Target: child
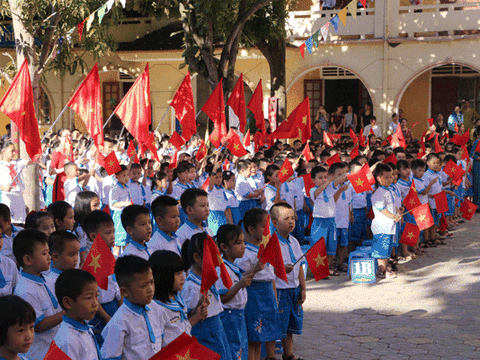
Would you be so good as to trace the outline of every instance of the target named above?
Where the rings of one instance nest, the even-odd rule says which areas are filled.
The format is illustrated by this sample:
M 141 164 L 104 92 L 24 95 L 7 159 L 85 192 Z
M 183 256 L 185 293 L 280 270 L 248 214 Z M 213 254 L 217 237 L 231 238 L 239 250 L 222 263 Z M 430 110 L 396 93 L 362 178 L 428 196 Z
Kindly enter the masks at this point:
M 233 358 L 227 337 L 219 315 L 223 310 L 218 290 L 215 284 L 208 290 L 206 301 L 208 305 L 208 315 L 206 319 L 192 327 L 191 334 L 197 338 L 200 343 L 219 354 L 222 360 L 233 360 Z M 182 248 L 182 254 L 186 267 L 190 270 L 181 293 L 189 312 L 193 311 L 203 300 L 200 292 L 202 269 L 203 247 L 207 234 L 203 233 L 197 233 L 189 240 L 185 241 Z
M 103 343 L 103 339 L 100 334 L 105 326 L 118 309 L 122 303 L 122 299 L 119 287 L 115 279 L 115 275 L 108 275 L 108 286 L 106 291 L 98 286 L 98 298 L 99 304 L 96 315 L 90 323 L 100 347 Z M 103 240 L 110 249 L 113 248 L 115 240 L 114 226 L 113 221 L 109 215 L 103 211 L 95 210 L 84 218 L 83 227 L 89 238 L 89 243 L 92 245 L 99 233 Z
M 242 219 L 239 208 L 239 202 L 235 194 L 235 186 L 236 182 L 234 173 L 230 171 L 224 171 L 223 174 L 223 185 L 225 189 L 225 193 L 227 198 L 228 207 L 230 210 L 232 218 L 232 224 L 238 224 Z
M 195 310 L 188 314 L 188 310 L 180 293 L 185 282 L 184 263 L 182 259 L 177 253 L 166 250 L 161 250 L 153 253 L 149 260 L 155 281 L 155 302 L 164 308 L 165 336 L 163 340 L 163 345 L 166 346 L 184 332 L 190 335 L 192 326 L 205 319 L 208 314 L 207 310 L 208 306 L 207 302 L 201 301 Z
M 65 201 L 73 207 L 75 203 L 76 195 L 82 191 L 83 191 L 83 187 L 87 184 L 89 179 L 91 175 L 90 173 L 79 175 L 79 169 L 75 163 L 70 162 L 65 165 L 64 170 L 66 175 L 66 179 L 63 185 L 65 194 Z
M 121 217 L 122 225 L 129 235 L 128 243 L 121 256 L 130 255 L 135 255 L 145 259 L 147 261 L 151 254 L 147 244 L 151 237 L 152 233 L 152 225 L 150 220 L 149 211 L 146 207 L 138 205 L 130 205 L 123 210 Z
M 410 180 L 411 170 L 410 164 L 405 160 L 398 160 L 397 166 L 399 177 L 397 181 L 396 186 L 400 193 L 400 196 L 402 203 L 410 190 L 412 183 Z M 412 259 L 411 255 L 408 251 L 408 247 L 406 244 L 400 243 L 400 255 L 397 260 L 399 264 L 404 263 Z M 415 219 L 411 213 L 404 214 L 404 221 L 401 226 L 400 233 L 402 233 L 407 223 L 416 224 Z
M 18 280 L 18 271 L 15 262 L 11 259 L 5 256 L 0 252 L 0 295 L 12 295 Z M 3 242 L 3 230 L 1 222 L 0 224 L 0 251 L 2 250 Z
M 62 230 L 60 230 L 53 233 L 49 238 L 48 242 L 51 259 L 51 265 L 49 274 L 46 277 L 46 281 L 50 283 L 53 287 L 58 277 L 63 271 L 77 268 L 79 260 L 80 241 L 75 234 Z
M 250 162 L 247 160 L 241 160 L 237 162 L 237 178 L 235 191 L 237 195 L 237 199 L 239 200 L 239 205 L 240 215 L 243 217 L 246 211 L 253 208 L 257 207 L 259 203 L 264 201 L 257 201 L 258 197 L 263 195 L 263 188 L 254 191 L 248 180 L 251 175 L 251 171 Z
M 251 284 L 247 289 L 248 298 L 245 309 L 245 317 L 248 339 L 248 349 L 249 359 L 259 360 L 261 353 L 261 343 L 265 341 L 265 346 L 267 353 L 267 358 L 271 359 L 275 359 L 275 340 L 280 339 L 281 335 L 279 324 L 279 316 L 276 296 L 275 275 L 273 268 L 270 264 L 262 265 L 257 258 L 260 244 L 264 241 L 262 237 L 267 220 L 267 212 L 262 209 L 251 209 L 245 213 L 243 224 L 245 230 L 246 246 L 245 252 L 243 257 L 236 260 L 236 264 L 245 272 L 256 270 Z
M 54 340 L 57 346 L 72 360 L 101 360 L 100 350 L 92 330 L 86 323 L 95 316 L 98 307 L 97 292 L 97 283 L 93 275 L 86 271 L 78 269 L 71 269 L 63 272 L 58 278 L 55 284 L 55 289 L 56 295 L 62 308 L 66 313 L 64 316 Z
M 74 227 L 75 223 L 74 212 L 73 207 L 65 201 L 58 201 L 53 203 L 47 208 L 47 212 L 49 212 L 53 217 L 56 230 L 72 231 Z
M 283 203 L 278 203 L 273 206 L 270 212 L 272 222 L 278 236 L 287 274 L 288 283 L 277 277 L 276 280 L 277 298 L 280 317 L 280 328 L 282 332 L 283 359 L 299 359 L 293 353 L 293 334 L 301 334 L 303 327 L 303 312 L 302 305 L 306 298 L 306 289 L 304 272 L 300 262 L 296 261 L 304 255 L 297 240 L 289 234 L 295 229 L 295 213 L 293 209 L 289 204 Z
M 348 232 L 349 234 L 349 252 L 354 251 L 363 241 L 367 239 L 367 201 L 366 192 L 358 193 L 354 190 L 353 185 L 350 184 L 351 204 L 353 215 L 353 222 L 351 219 Z M 350 163 L 349 167 L 350 173 L 355 173 L 361 170 L 362 165 L 359 161 L 355 160 Z
M 177 182 L 173 186 L 171 196 L 177 200 L 179 200 L 184 192 L 188 189 L 192 188 L 188 181 L 190 177 L 189 172 L 193 165 L 189 163 L 184 161 L 179 163 L 176 169 L 177 177 Z M 180 215 L 181 225 L 183 225 L 187 219 L 187 215 L 184 210 L 185 209 L 180 209 Z
M 29 214 L 26 219 L 25 226 L 26 229 L 33 229 L 38 230 L 44 233 L 48 238 L 52 233 L 56 231 L 54 221 L 53 214 L 43 211 L 38 211 Z
M 293 191 L 289 191 L 287 183 L 281 183 L 278 176 L 280 169 L 277 165 L 269 165 L 266 169 L 264 176 L 266 184 L 264 194 L 265 194 L 266 206 L 265 210 L 269 211 L 274 204 L 284 201 L 293 204 L 294 202 L 294 195 Z
M 15 237 L 13 245 L 13 251 L 18 265 L 22 267 L 19 280 L 14 292 L 14 294 L 19 296 L 31 304 L 35 310 L 36 315 L 35 326 L 36 336 L 26 357 L 36 360 L 43 359 L 50 345 L 56 334 L 64 312 L 60 307 L 54 294 L 54 290 L 45 280 L 41 273 L 45 271 L 49 270 L 51 257 L 49 253 L 48 241 L 44 233 L 36 230 L 27 229 L 22 231 Z
M 5 256 L 9 258 L 14 261 L 16 261 L 12 251 L 13 239 L 17 235 L 19 231 L 23 230 L 23 229 L 12 224 L 11 219 L 11 214 L 10 210 L 8 206 L 4 204 L 0 204 L 0 227 L 2 228 L 3 238 L 3 247 L 0 254 Z
M 234 359 L 248 360 L 248 338 L 244 312 L 247 301 L 247 288 L 251 283 L 255 272 L 245 273 L 234 263 L 236 259 L 242 258 L 245 252 L 245 245 L 243 231 L 238 225 L 224 225 L 219 228 L 216 239 L 220 249 L 223 254 L 223 259 L 233 284 L 229 290 L 224 286 L 220 278 L 216 284 L 219 289 L 220 295 L 224 310 L 220 315 L 232 352 Z
M 154 200 L 158 197 L 162 195 L 166 195 L 168 184 L 167 174 L 163 172 L 156 172 L 152 180 L 151 193 L 152 193 L 151 198 L 151 200 L 152 204 Z
M 231 212 L 228 206 L 228 200 L 226 196 L 225 189 L 221 186 L 222 182 L 222 171 L 220 163 L 216 163 L 209 172 L 210 182 L 207 190 L 208 198 L 208 202 L 210 210 L 208 218 L 208 228 L 215 234 L 216 234 L 220 226 L 227 224 L 227 222 L 232 225 L 233 221 Z
M 378 271 L 377 276 L 388 279 L 395 278 L 396 274 L 392 270 L 387 268 L 388 260 L 392 252 L 393 242 L 393 237 L 396 233 L 396 223 L 402 221 L 402 216 L 403 208 L 398 209 L 394 203 L 394 196 L 389 188 L 393 181 L 393 171 L 387 164 L 378 164 L 375 169 L 374 174 L 378 187 L 372 196 L 372 206 L 375 216 L 372 222 L 373 243 L 372 248 L 372 257 L 376 258 L 378 262 Z
M 188 219 L 179 229 L 177 233 L 179 244 L 182 247 L 186 239 L 190 239 L 193 235 L 204 231 L 213 237 L 214 235 L 212 231 L 207 226 L 206 220 L 208 220 L 209 210 L 208 195 L 203 189 L 187 189 L 182 195 L 180 201 L 183 209 L 187 215 Z
M 11 359 L 28 360 L 24 355 L 20 355 L 28 352 L 31 345 L 34 339 L 34 327 L 36 315 L 34 309 L 28 302 L 17 296 L 13 295 L 0 296 L 0 324 L 3 324 L 0 327 L 0 359 Z
M 434 153 L 430 153 L 427 157 L 426 161 L 428 168 L 423 177 L 424 181 L 432 185 L 428 194 L 428 200 L 434 222 L 434 224 L 429 228 L 425 230 L 426 235 L 426 239 L 430 241 L 431 244 L 435 244 L 440 243 L 436 238 L 436 228 L 439 224 L 439 219 L 438 214 L 436 210 L 436 204 L 434 196 L 442 191 L 443 185 L 440 178 L 441 163 L 438 155 Z
M 152 301 L 155 290 L 154 278 L 148 261 L 133 255 L 129 255 L 117 259 L 115 266 L 115 275 L 122 294 L 124 298 L 124 302 L 117 311 L 102 331 L 104 342 L 101 348 L 101 354 L 103 359 L 118 359 L 129 360 L 148 359 L 161 350 L 165 327 L 162 307 Z
M 158 250 L 168 250 L 176 253 L 181 257 L 181 248 L 175 233 L 178 229 L 180 225 L 180 221 L 178 205 L 178 201 L 171 197 L 166 195 L 163 195 L 156 198 L 152 203 L 152 213 L 155 219 L 157 229 L 152 236 L 149 242 L 149 248 L 151 253 L 152 253 Z
M 85 216 L 92 212 L 96 210 L 100 210 L 101 206 L 101 202 L 99 196 L 95 193 L 91 191 L 83 191 L 78 194 L 75 201 L 74 212 L 74 216 L 76 223 L 74 228 L 74 232 L 77 236 L 80 241 L 80 268 L 82 267 L 86 257 L 90 249 L 88 237 L 84 230 L 82 226 Z
M 150 207 L 151 195 L 150 191 L 146 188 L 147 176 L 143 177 L 142 183 L 138 182 L 142 176 L 142 167 L 136 163 L 132 163 L 130 168 L 129 175 L 129 179 L 128 186 L 132 199 L 133 204 L 137 205 L 146 206 Z

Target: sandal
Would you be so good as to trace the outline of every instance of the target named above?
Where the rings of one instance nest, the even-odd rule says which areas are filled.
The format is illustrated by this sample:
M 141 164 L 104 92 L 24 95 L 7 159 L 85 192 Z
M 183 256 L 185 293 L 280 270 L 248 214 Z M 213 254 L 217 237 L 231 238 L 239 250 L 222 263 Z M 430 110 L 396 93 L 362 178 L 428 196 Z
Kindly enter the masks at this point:
M 397 278 L 397 274 L 396 276 L 395 272 L 391 271 L 386 271 L 385 274 L 385 278 L 388 279 L 392 279 Z
M 337 271 L 330 269 L 330 276 L 340 276 L 340 272 L 339 274 Z
M 385 278 L 386 276 L 386 270 L 383 271 L 379 270 L 378 269 L 376 276 L 379 278 Z

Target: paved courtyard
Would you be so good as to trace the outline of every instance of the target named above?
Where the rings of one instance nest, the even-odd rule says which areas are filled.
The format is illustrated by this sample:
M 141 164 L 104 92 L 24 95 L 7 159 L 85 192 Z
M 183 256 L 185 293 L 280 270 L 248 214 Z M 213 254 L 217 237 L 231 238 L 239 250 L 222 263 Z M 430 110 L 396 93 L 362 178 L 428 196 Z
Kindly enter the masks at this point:
M 294 338 L 296 354 L 310 360 L 331 359 L 357 359 L 361 360 L 388 359 L 448 360 L 480 359 L 480 215 L 476 214 L 472 220 L 462 225 L 454 232 L 455 237 L 447 240 L 448 245 L 427 249 L 427 254 L 399 267 L 398 278 L 391 280 L 382 279 L 375 284 L 353 284 L 346 275 L 316 282 L 312 280 L 307 281 L 307 299 L 304 306 L 304 334 Z

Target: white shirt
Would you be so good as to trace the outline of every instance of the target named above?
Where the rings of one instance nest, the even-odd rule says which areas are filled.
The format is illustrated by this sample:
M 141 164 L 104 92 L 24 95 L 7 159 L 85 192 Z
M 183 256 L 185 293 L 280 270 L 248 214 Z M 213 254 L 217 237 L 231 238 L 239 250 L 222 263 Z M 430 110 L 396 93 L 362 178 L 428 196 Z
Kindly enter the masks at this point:
M 244 309 L 246 305 L 248 296 L 246 288 L 244 288 L 239 290 L 235 296 L 227 302 L 222 304 L 224 309 Z M 236 264 L 232 263 L 225 259 L 224 260 L 227 271 L 233 283 L 234 284 L 238 283 L 241 279 L 243 271 Z M 221 295 L 227 293 L 229 289 L 226 288 L 220 276 L 220 269 L 217 267 L 217 271 L 219 278 L 216 283 L 216 285 Z
M 397 189 L 399 190 L 402 201 L 403 201 L 408 194 L 409 190 L 410 192 L 411 182 L 409 181 L 407 181 L 400 179 L 399 178 L 396 184 Z
M 101 350 L 101 354 L 104 359 L 116 358 L 124 360 L 129 360 L 148 359 L 161 350 L 163 341 L 165 323 L 164 325 L 163 307 L 153 302 L 144 307 L 151 325 L 156 341 L 152 343 L 150 339 L 146 321 L 142 313 L 142 307 L 132 304 L 125 298 L 123 303 L 105 327 L 101 334 L 104 340 Z
M 146 260 L 148 260 L 150 256 L 152 253 L 149 248 L 147 241 L 144 246 L 137 242 L 133 240 L 129 240 L 127 245 L 122 253 L 122 254 L 118 256 L 121 257 L 128 255 L 134 255 L 142 258 Z
M 266 211 L 270 211 L 270 210 L 275 203 L 274 202 L 275 199 L 277 194 L 277 188 L 270 184 L 265 187 L 265 188 L 264 192 L 266 204 L 266 208 L 265 209 Z M 280 187 L 280 199 L 288 203 L 292 206 L 293 206 L 293 204 L 294 194 L 288 190 L 286 183 L 282 183 Z M 291 204 L 289 203 L 292 202 Z
M 336 228 L 340 229 L 341 228 L 347 228 L 349 227 L 351 200 L 352 200 L 351 195 L 351 191 L 348 189 L 341 193 L 335 205 L 335 220 Z M 336 189 L 334 186 L 335 192 L 343 185 L 339 185 Z
M 201 286 L 201 278 L 195 274 L 191 270 L 187 277 L 182 290 L 180 294 L 184 300 L 189 312 L 196 308 L 201 296 L 200 290 Z M 217 288 L 215 284 L 208 290 L 207 295 L 210 302 L 208 309 L 208 314 L 207 318 L 213 317 L 219 314 L 223 311 L 223 307 L 220 299 L 220 295 Z
M 212 189 L 212 190 L 207 189 L 208 198 L 208 202 L 210 210 L 215 211 L 222 211 L 222 213 L 226 209 L 228 204 L 228 200 L 224 188 L 220 186 L 214 185 Z
M 246 178 L 240 175 L 237 176 L 235 191 L 237 195 L 237 199 L 240 201 L 250 200 L 245 198 L 248 195 L 254 192 L 254 191 L 251 185 Z
M 357 193 L 356 192 L 352 184 L 350 184 L 349 187 L 351 199 L 351 205 L 353 209 L 358 209 L 365 208 L 367 207 L 367 203 L 366 196 L 367 192 Z
M 294 196 L 295 204 L 295 205 L 294 209 L 298 211 L 298 210 L 302 210 L 304 205 L 305 199 L 304 180 L 302 176 L 299 176 L 291 182 L 289 184 L 289 189 L 292 188 L 292 192 Z
M 54 340 L 57 346 L 72 360 L 99 360 L 96 343 L 93 332 L 87 324 L 82 324 L 66 316 L 64 316 Z
M 392 134 L 396 132 L 399 125 L 397 122 L 396 124 L 392 121 L 391 121 L 388 128 L 390 132 L 390 134 Z
M 368 139 L 368 137 L 370 134 L 370 129 L 372 129 L 376 137 L 380 137 L 381 139 L 382 135 L 381 128 L 377 125 L 373 126 L 373 128 L 370 124 L 366 126 L 365 126 L 364 130 L 364 134 Z
M 213 232 L 208 228 L 206 223 L 202 223 L 202 228 L 198 227 L 195 225 L 189 220 L 187 220 L 179 229 L 176 233 L 177 237 L 180 247 L 182 247 L 186 239 L 191 239 L 192 236 L 198 233 L 205 232 L 212 237 L 214 236 Z
M 437 194 L 441 192 L 443 188 L 441 181 L 440 174 L 439 172 L 433 172 L 432 170 L 428 169 L 425 173 L 423 177 L 426 186 L 428 186 L 433 179 L 438 178 L 438 180 L 434 182 L 432 186 L 428 195 L 433 195 Z M 436 203 L 434 198 L 428 198 L 429 205 L 431 209 L 436 209 Z
M 318 188 L 317 186 L 313 187 L 310 191 L 310 197 L 314 204 L 313 217 L 324 218 L 331 218 L 335 217 L 335 206 L 334 195 L 336 192 L 333 186 L 333 182 L 328 185 L 326 189 L 320 193 L 316 198 L 315 196 L 315 192 Z
M 235 194 L 234 190 L 225 190 L 225 192 L 227 199 L 228 203 L 227 207 L 230 208 L 235 208 L 239 207 L 239 202 Z
M 428 185 L 428 184 L 425 183 L 424 178 L 420 179 L 415 177 L 413 177 L 412 181 L 414 181 L 418 196 L 421 203 L 422 204 L 426 204 L 428 201 L 428 194 L 423 195 L 421 194 Z
M 136 205 L 147 206 L 145 205 L 150 204 L 150 200 L 151 196 L 152 195 L 148 196 L 147 189 L 141 183 L 137 182 L 134 182 L 131 178 L 128 183 L 128 187 L 132 198 L 133 203 Z
M 396 224 L 394 220 L 389 218 L 379 211 L 386 209 L 392 214 L 396 214 L 396 208 L 395 208 L 393 191 L 382 187 L 379 187 L 373 194 L 371 199 L 372 203 L 372 208 L 374 212 L 375 217 L 372 221 L 371 229 L 373 234 L 387 234 L 394 235 L 396 232 Z
M 192 327 L 187 317 L 187 308 L 180 294 L 177 293 L 176 300 L 172 300 L 168 303 L 164 303 L 156 300 L 156 303 L 164 308 L 163 311 L 165 331 L 164 332 L 163 346 L 167 345 L 174 340 L 184 332 L 191 336 L 191 329 Z M 178 311 L 173 309 L 178 307 Z
M 9 258 L 16 263 L 16 261 L 15 257 L 13 253 L 13 238 L 24 228 L 18 227 L 17 227 L 12 224 L 12 231 L 11 236 L 7 236 L 4 232 L 2 236 L 3 242 L 2 250 L 0 251 L 0 255 L 2 255 Z
M 131 201 L 131 197 L 128 186 L 127 185 L 123 185 L 116 181 L 112 187 L 109 194 L 109 204 L 110 210 L 123 210 L 126 206 L 119 207 L 117 206 L 113 207 L 116 202 L 120 202 Z
M 296 238 L 290 235 L 285 239 L 277 232 L 283 259 L 285 264 L 292 265 L 299 259 L 304 255 L 299 244 Z M 302 261 L 299 261 L 294 267 L 292 271 L 287 274 L 288 283 L 281 279 L 277 277 L 276 280 L 276 289 L 284 289 L 297 288 L 300 284 L 299 280 L 299 276 L 300 268 Z M 291 257 L 290 251 L 289 244 L 293 252 L 294 258 Z
M 110 191 L 116 181 L 113 176 L 108 176 L 103 178 L 102 181 L 101 199 L 103 204 L 109 204 L 109 197 Z
M 19 279 L 19 274 L 15 262 L 11 260 L 11 259 L 0 254 L 0 271 L 2 274 L 6 284 L 0 287 L 0 295 L 12 295 Z
M 192 187 L 187 184 L 183 184 L 178 182 L 173 185 L 171 197 L 175 198 L 176 200 L 180 200 L 180 198 L 184 191 Z
M 258 253 L 259 247 L 251 243 L 245 242 L 246 247 L 244 255 L 242 258 L 236 259 L 235 264 L 239 266 L 244 272 L 252 271 L 258 261 L 257 255 Z M 274 268 L 268 263 L 266 263 L 264 269 L 256 273 L 253 278 L 254 281 L 258 281 L 269 282 L 275 280 L 276 276 L 274 272 Z
M 73 208 L 74 206 L 76 197 L 78 193 L 82 192 L 82 188 L 79 183 L 77 177 L 74 178 L 65 180 L 63 187 L 64 187 L 65 197 L 65 201 L 71 205 Z
M 25 204 L 22 192 L 24 189 L 24 185 L 22 180 L 23 174 L 21 171 L 26 164 L 27 163 L 23 160 L 8 162 L 0 161 L 0 186 L 10 186 L 15 178 L 15 186 L 9 191 L 2 191 L 1 193 L 0 202 L 8 206 L 10 209 L 12 221 L 16 223 L 24 223 L 26 218 Z M 14 172 L 12 174 L 10 169 L 11 165 Z M 15 174 L 20 174 L 19 176 L 13 175 Z
M 172 251 L 176 253 L 181 256 L 181 248 L 177 237 L 174 233 L 170 236 L 159 229 L 157 229 L 152 236 L 152 237 L 148 243 L 149 251 L 152 255 L 156 250 L 167 250 Z

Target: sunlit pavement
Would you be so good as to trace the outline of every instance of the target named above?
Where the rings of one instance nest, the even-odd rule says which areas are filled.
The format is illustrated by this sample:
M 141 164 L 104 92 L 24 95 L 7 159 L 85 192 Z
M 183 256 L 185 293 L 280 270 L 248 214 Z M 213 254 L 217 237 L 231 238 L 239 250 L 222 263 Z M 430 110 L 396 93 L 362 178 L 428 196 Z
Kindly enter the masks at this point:
M 455 237 L 446 240 L 448 245 L 427 249 L 427 254 L 399 267 L 398 278 L 390 280 L 383 279 L 374 284 L 353 284 L 346 275 L 316 282 L 312 279 L 307 282 L 307 299 L 304 306 L 304 327 L 302 335 L 294 337 L 296 355 L 309 359 L 399 359 L 416 359 L 420 360 L 441 359 L 480 359 L 480 215 L 476 214 L 472 220 L 462 225 L 454 232 Z

